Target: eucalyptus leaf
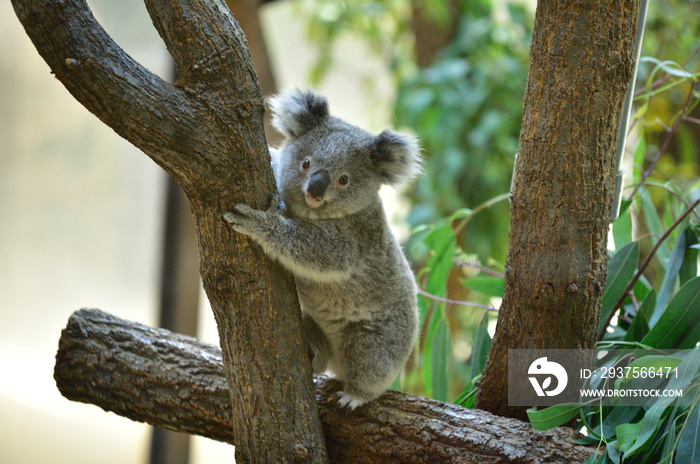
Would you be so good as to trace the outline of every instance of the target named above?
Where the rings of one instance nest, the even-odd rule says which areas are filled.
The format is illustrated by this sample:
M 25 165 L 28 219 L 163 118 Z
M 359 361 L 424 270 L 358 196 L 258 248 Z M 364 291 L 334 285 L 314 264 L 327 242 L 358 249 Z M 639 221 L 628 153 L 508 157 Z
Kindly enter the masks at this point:
M 641 427 L 641 423 L 624 423 L 619 425 L 615 429 L 618 446 L 619 449 L 624 452 L 634 444 L 639 434 Z
M 421 353 L 420 352 L 421 368 L 423 383 L 426 387 L 426 395 L 432 396 L 432 380 L 433 370 L 432 366 L 433 358 L 433 341 L 439 325 L 443 320 L 444 316 L 441 308 L 436 302 L 432 301 L 429 307 L 428 315 L 429 319 Z
M 490 350 L 492 340 L 488 332 L 489 311 L 485 311 L 476 329 L 472 350 L 470 370 L 470 377 L 472 380 L 481 374 L 485 365 L 488 353 Z
M 598 331 L 601 331 L 615 304 L 623 294 L 625 289 L 634 275 L 639 257 L 639 246 L 637 242 L 632 242 L 614 254 L 608 263 L 608 275 L 606 288 L 604 292 L 599 327 Z
M 683 418 L 678 415 L 678 405 L 675 405 L 669 416 L 669 420 L 667 420 L 661 437 L 657 436 L 656 441 L 664 443 L 661 452 L 661 459 L 660 464 L 669 463 L 669 464 L 673 462 L 673 455 L 675 454 L 676 444 L 676 431 L 678 428 L 678 424 Z
M 653 203 L 648 190 L 641 188 L 639 192 L 645 223 L 650 234 L 652 235 L 654 243 L 658 242 L 658 237 L 662 236 L 664 232 L 664 229 L 660 218 Z M 656 252 L 656 255 L 663 266 L 667 263 L 670 255 L 670 246 L 665 242 L 660 244 Z
M 431 383 L 433 398 L 442 401 L 447 401 L 448 391 L 448 364 L 451 342 L 446 320 L 442 317 L 438 323 L 433 340 L 432 351 L 432 362 L 431 371 L 432 369 Z
M 628 407 L 610 407 L 610 412 L 606 415 L 601 427 L 596 428 L 596 432 L 604 437 L 608 440 L 616 434 L 616 427 L 619 425 L 633 422 L 641 410 L 641 406 L 630 406 Z
M 621 464 L 622 456 L 622 452 L 618 449 L 616 440 L 611 443 L 609 443 L 606 449 L 607 453 L 607 457 L 609 458 L 609 462 L 612 462 L 614 464 Z
M 672 408 L 669 407 L 674 403 L 675 398 L 671 396 L 661 396 L 655 403 L 648 408 L 640 423 L 639 437 L 631 447 L 626 450 L 625 457 L 634 455 L 639 450 L 645 449 L 663 425 L 662 417 L 667 414 L 671 413 Z M 684 353 L 680 356 L 682 360 L 678 367 L 678 376 L 670 379 L 666 388 L 669 390 L 685 390 L 693 379 L 697 374 L 700 367 L 700 349 L 696 349 Z
M 444 296 L 446 292 L 446 283 L 453 266 L 453 259 L 456 248 L 456 242 L 450 226 L 446 224 L 436 228 L 427 235 L 425 242 L 431 250 L 431 254 L 428 260 L 427 264 L 430 270 L 429 276 L 425 285 L 425 290 L 432 295 L 440 296 Z
M 634 295 L 638 301 L 643 301 L 651 290 L 653 290 L 653 287 L 646 277 L 642 274 L 634 285 L 632 290 Z
M 693 74 L 685 70 L 678 64 L 672 61 L 665 61 L 661 63 L 661 69 L 668 74 L 678 77 L 685 78 L 693 78 Z
M 624 339 L 626 341 L 638 341 L 643 339 L 649 331 L 649 318 L 655 306 L 656 298 L 656 292 L 652 289 L 643 300 L 626 333 Z
M 465 286 L 472 290 L 483 294 L 487 296 L 496 297 L 503 297 L 504 287 L 504 279 L 499 277 L 482 275 L 470 278 L 469 278 L 462 281 Z
M 646 140 L 644 137 L 643 131 L 640 135 L 640 139 L 637 146 L 635 150 L 633 161 L 633 171 L 632 180 L 635 185 L 640 183 L 646 152 Z M 637 108 L 637 118 L 642 116 Z
M 681 286 L 691 279 L 698 275 L 697 261 L 698 259 L 698 252 L 696 248 L 694 248 L 698 242 L 698 236 L 696 226 L 690 226 L 686 228 L 686 247 L 681 267 L 679 273 L 679 278 Z
M 575 418 L 580 414 L 581 404 L 577 403 L 565 403 L 558 405 L 552 406 L 542 410 L 530 409 L 526 411 L 532 427 L 536 430 L 544 431 L 564 424 Z
M 612 225 L 613 238 L 616 249 L 619 250 L 630 243 L 632 238 L 632 223 L 629 208 L 625 208 L 621 207 L 620 215 L 614 222 Z
M 654 311 L 650 320 L 650 325 L 654 325 L 660 316 L 664 306 L 667 304 L 675 288 L 677 281 L 679 272 L 685 255 L 686 241 L 686 233 L 684 230 L 676 241 L 672 250 L 658 295 Z
M 454 403 L 462 406 L 466 408 L 472 408 L 473 406 L 474 395 L 476 394 L 477 388 L 470 384 L 464 387 L 465 388 L 461 394 L 455 399 Z
M 693 348 L 700 339 L 700 277 L 696 277 L 681 287 L 668 304 L 656 323 L 642 341 L 642 343 L 660 349 L 686 349 Z
M 654 437 L 663 424 L 661 419 L 672 399 L 663 398 L 663 399 L 650 407 L 647 411 L 645 415 L 639 423 L 639 427 L 637 431 L 637 436 L 634 442 L 627 447 L 623 456 L 626 458 L 634 455 L 638 452 L 647 449 L 650 445 Z
M 696 464 L 700 462 L 700 407 L 695 406 L 686 423 L 680 436 L 675 455 L 675 464 Z

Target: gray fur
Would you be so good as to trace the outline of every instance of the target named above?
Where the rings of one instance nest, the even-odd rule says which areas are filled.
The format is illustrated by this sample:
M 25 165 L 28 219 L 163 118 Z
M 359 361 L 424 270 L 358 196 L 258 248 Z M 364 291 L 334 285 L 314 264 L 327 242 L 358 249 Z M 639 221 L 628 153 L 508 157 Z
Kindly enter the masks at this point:
M 273 113 L 272 123 L 273 127 L 286 136 L 291 138 L 295 138 L 300 136 L 307 131 L 329 116 L 327 100 L 323 97 L 308 91 L 299 91 L 294 93 L 284 94 L 271 98 L 269 102 Z
M 304 327 L 313 355 L 314 373 L 329 370 L 344 383 L 344 391 L 339 393 L 341 405 L 353 409 L 381 395 L 400 371 L 411 351 L 417 334 L 416 286 L 410 267 L 388 225 L 378 192 L 382 184 L 396 185 L 409 180 L 419 172 L 421 159 L 415 138 L 387 130 L 376 136 L 329 115 L 326 99 L 312 92 L 297 91 L 280 95 L 273 100 L 273 123 L 287 138 L 280 148 L 272 150 L 273 167 L 283 208 L 274 200 L 268 210 L 262 211 L 240 204 L 224 216 L 238 232 L 248 235 L 259 244 L 270 257 L 278 260 L 294 274 L 304 319 Z M 308 194 L 309 179 L 313 176 L 317 183 L 312 190 L 318 197 Z

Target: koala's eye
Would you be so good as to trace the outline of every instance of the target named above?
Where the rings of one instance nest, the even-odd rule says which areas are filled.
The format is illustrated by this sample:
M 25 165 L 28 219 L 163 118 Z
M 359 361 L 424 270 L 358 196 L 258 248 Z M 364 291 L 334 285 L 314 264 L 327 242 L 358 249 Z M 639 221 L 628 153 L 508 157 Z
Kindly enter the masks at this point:
M 307 157 L 302 163 L 302 169 L 306 170 L 309 169 L 310 165 L 310 161 Z
M 349 181 L 349 177 L 346 175 L 341 175 L 338 180 L 338 184 L 342 186 L 343 186 L 347 185 Z

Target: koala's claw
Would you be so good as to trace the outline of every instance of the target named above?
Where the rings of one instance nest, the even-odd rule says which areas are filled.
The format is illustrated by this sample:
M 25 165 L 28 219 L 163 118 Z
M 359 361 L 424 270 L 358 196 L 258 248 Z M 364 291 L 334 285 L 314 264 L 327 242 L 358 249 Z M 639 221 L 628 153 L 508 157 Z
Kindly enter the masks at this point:
M 232 207 L 232 211 L 227 212 L 223 214 L 223 219 L 227 221 L 236 231 L 248 235 L 253 231 L 256 223 L 257 216 L 260 212 L 244 204 L 237 204 Z
M 242 203 L 233 205 L 232 210 L 223 214 L 223 218 L 228 222 L 234 224 L 240 223 L 242 218 L 252 217 L 262 212 Z M 274 213 L 286 210 L 286 205 L 280 198 L 278 193 L 274 192 L 271 197 L 269 205 L 263 212 L 272 212 Z
M 258 210 L 255 209 L 245 204 L 241 203 L 240 203 L 233 206 L 234 212 L 238 214 L 239 216 L 248 217 L 254 216 Z
M 340 391 L 335 394 L 339 397 L 338 403 L 340 407 L 347 407 L 349 410 L 353 410 L 362 405 L 365 404 L 365 401 L 355 397 L 354 396 L 343 391 Z
M 253 210 L 245 205 L 241 204 L 233 205 L 232 211 L 226 212 L 223 215 L 223 219 L 234 226 L 241 225 L 248 219 L 252 216 L 249 211 L 246 210 L 246 208 Z
M 225 221 L 234 225 L 237 221 L 238 216 L 235 213 L 231 212 L 224 212 L 222 216 Z

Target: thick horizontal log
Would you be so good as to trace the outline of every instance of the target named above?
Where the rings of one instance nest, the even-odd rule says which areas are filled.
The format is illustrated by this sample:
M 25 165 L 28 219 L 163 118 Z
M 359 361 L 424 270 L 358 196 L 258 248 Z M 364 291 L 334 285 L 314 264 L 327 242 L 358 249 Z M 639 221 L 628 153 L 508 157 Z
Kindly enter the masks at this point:
M 81 310 L 72 315 L 60 339 L 54 375 L 59 390 L 68 399 L 93 404 L 128 418 L 173 430 L 195 434 L 231 443 L 232 410 L 219 348 L 193 338 L 119 319 L 98 310 Z M 535 431 L 527 423 L 400 392 L 390 391 L 377 400 L 352 412 L 338 408 L 335 396 L 340 384 L 332 379 L 316 377 L 317 398 L 331 462 L 342 463 L 573 463 L 585 461 L 595 450 L 573 444 L 575 432 L 570 429 L 560 428 L 544 432 Z M 307 450 L 299 449 L 302 458 Z

